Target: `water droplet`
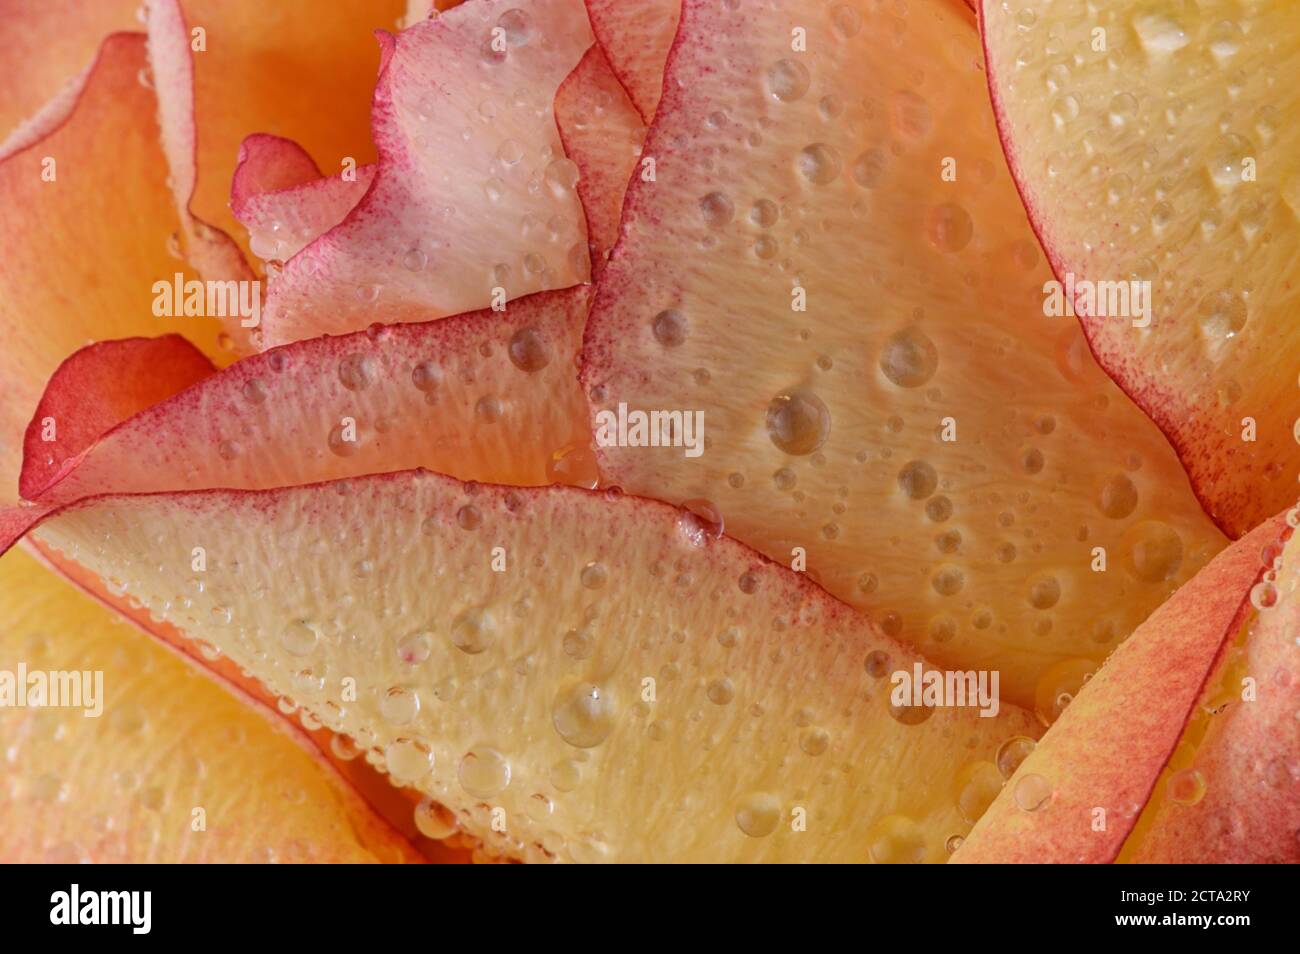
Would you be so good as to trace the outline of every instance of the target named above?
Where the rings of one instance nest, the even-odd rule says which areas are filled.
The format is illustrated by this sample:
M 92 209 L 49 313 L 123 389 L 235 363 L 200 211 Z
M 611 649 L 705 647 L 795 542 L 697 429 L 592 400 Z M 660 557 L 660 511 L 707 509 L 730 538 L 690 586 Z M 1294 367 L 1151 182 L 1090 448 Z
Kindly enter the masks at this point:
M 343 386 L 351 391 L 361 391 L 367 389 L 373 384 L 375 377 L 374 362 L 367 356 L 360 354 L 350 354 L 342 359 L 338 366 L 338 377 Z
M 918 387 L 929 381 L 937 371 L 938 361 L 937 347 L 919 328 L 909 327 L 897 332 L 886 341 L 880 359 L 880 368 L 887 378 L 897 386 L 908 388 Z
M 355 424 L 349 423 L 340 423 L 331 430 L 327 441 L 329 449 L 339 457 L 351 457 L 359 450 L 359 442 Z
M 769 404 L 766 416 L 766 427 L 772 443 L 784 453 L 797 456 L 806 456 L 819 449 L 827 439 L 830 429 L 830 412 L 824 402 L 812 390 L 801 388 L 775 397 Z
M 927 216 L 926 227 L 928 237 L 932 244 L 941 251 L 952 253 L 959 252 L 968 246 L 973 236 L 973 223 L 969 214 L 961 205 L 954 203 L 944 203 L 931 209 Z
M 931 581 L 934 591 L 940 595 L 947 596 L 955 595 L 962 589 L 965 581 L 964 574 L 960 569 L 954 566 L 946 565 L 939 568 L 934 574 Z
M 803 733 L 800 739 L 800 748 L 807 754 L 813 756 L 820 756 L 826 752 L 830 744 L 830 736 L 827 731 L 819 727 L 812 727 Z
M 1127 518 L 1136 508 L 1138 501 L 1138 492 L 1128 475 L 1117 473 L 1108 477 L 1099 489 L 1097 500 L 1098 509 L 1108 518 L 1117 520 Z
M 734 214 L 734 206 L 730 198 L 718 190 L 707 194 L 699 200 L 699 208 L 704 221 L 711 228 L 722 228 L 731 222 Z
M 750 212 L 750 219 L 753 224 L 761 228 L 769 228 L 777 223 L 780 214 L 778 206 L 769 199 L 758 199 L 752 206 Z
M 1262 610 L 1273 607 L 1278 602 L 1278 592 L 1275 584 L 1266 579 L 1254 585 L 1249 594 L 1250 602 L 1255 609 Z
M 458 776 L 462 788 L 473 797 L 484 800 L 493 798 L 507 788 L 511 779 L 511 766 L 507 759 L 495 749 L 482 746 L 476 746 L 464 755 L 459 765 Z
M 521 47 L 527 44 L 533 38 L 533 28 L 530 18 L 523 10 L 515 8 L 507 11 L 498 18 L 497 25 L 504 30 L 506 42 L 512 47 Z
M 922 862 L 925 856 L 925 842 L 923 832 L 912 819 L 902 815 L 891 815 L 883 818 L 873 825 L 867 836 L 867 847 L 870 858 L 877 864 L 914 864 Z
M 420 700 L 418 694 L 413 690 L 401 687 L 392 687 L 387 690 L 381 699 L 379 707 L 381 716 L 388 722 L 394 725 L 406 725 L 413 721 L 419 713 L 420 707 Z
M 799 100 L 808 92 L 811 79 L 809 71 L 801 62 L 788 58 L 784 58 L 777 61 L 768 68 L 766 76 L 768 90 L 775 99 L 782 102 L 791 102 Z
M 1193 768 L 1189 768 L 1172 773 L 1168 778 L 1166 790 L 1169 798 L 1175 803 L 1185 805 L 1193 805 L 1199 802 L 1203 798 L 1207 788 L 1205 780 L 1201 772 Z
M 548 164 L 544 175 L 547 182 L 556 194 L 562 196 L 572 192 L 576 186 L 580 176 L 580 170 L 576 163 L 565 157 L 554 160 Z
M 581 765 L 574 760 L 565 759 L 552 766 L 549 777 L 552 785 L 560 792 L 565 793 L 570 792 L 577 788 L 581 780 Z
M 1057 579 L 1052 576 L 1044 576 L 1031 583 L 1028 592 L 1028 600 L 1031 606 L 1040 610 L 1049 609 L 1057 604 L 1061 595 L 1061 588 Z
M 457 833 L 459 829 L 455 814 L 448 809 L 425 796 L 414 809 L 415 825 L 422 835 L 433 840 L 444 840 Z
M 1013 797 L 1018 807 L 1027 812 L 1034 812 L 1043 810 L 1048 807 L 1054 794 L 1052 786 L 1043 776 L 1036 774 L 1026 774 L 1016 784 L 1013 791 Z
M 933 118 L 929 104 L 920 96 L 914 92 L 904 90 L 894 94 L 889 105 L 889 115 L 892 128 L 902 139 L 916 141 L 928 136 L 933 126 Z
M 799 173 L 809 182 L 816 185 L 825 185 L 835 180 L 841 171 L 841 161 L 836 151 L 830 146 L 824 143 L 814 143 L 801 150 L 797 155 L 796 164 Z
M 493 625 L 490 614 L 482 608 L 470 608 L 459 614 L 453 622 L 451 637 L 454 645 L 467 654 L 476 655 L 485 651 L 488 647 Z
M 1025 736 L 1015 736 L 1002 743 L 998 748 L 995 758 L 997 768 L 1002 777 L 1009 779 L 1033 750 L 1036 744 L 1033 739 Z
M 396 782 L 413 782 L 422 778 L 430 772 L 434 763 L 434 756 L 428 747 L 421 742 L 410 739 L 398 739 L 388 745 L 384 752 L 387 771 Z
M 542 335 L 536 329 L 529 327 L 515 331 L 508 344 L 508 352 L 510 359 L 515 366 L 526 373 L 534 373 L 546 367 L 551 359 L 550 352 Z
M 731 680 L 725 677 L 721 677 L 710 682 L 706 689 L 707 699 L 716 705 L 728 705 L 734 697 L 734 688 Z
M 877 187 L 884 175 L 887 162 L 887 155 L 882 149 L 872 148 L 861 154 L 854 162 L 852 170 L 852 175 L 856 183 L 865 188 L 873 189 Z
M 897 478 L 900 489 L 910 498 L 916 500 L 922 500 L 931 496 L 937 488 L 938 480 L 937 474 L 932 466 L 925 461 L 913 460 L 905 464 L 900 470 Z
M 1183 543 L 1177 532 L 1161 521 L 1149 520 L 1134 524 L 1122 537 L 1125 567 L 1138 579 L 1147 582 L 1163 582 L 1172 578 L 1181 566 L 1183 555 Z
M 843 38 L 850 38 L 856 35 L 862 28 L 862 16 L 859 10 L 849 4 L 840 4 L 833 8 L 831 15 L 833 27 Z
M 979 762 L 965 768 L 959 777 L 961 781 L 956 801 L 959 814 L 969 824 L 975 824 L 987 810 L 1002 789 L 1004 781 L 997 768 L 990 762 Z
M 292 620 L 281 633 L 281 645 L 287 653 L 297 656 L 306 656 L 315 650 L 319 638 L 316 629 L 307 622 L 300 620 Z
M 1133 18 L 1132 24 L 1142 46 L 1147 53 L 1153 55 L 1168 55 L 1181 49 L 1188 44 L 1189 38 L 1182 25 L 1171 17 L 1157 10 L 1152 9 L 1142 12 Z
M 441 382 L 443 376 L 441 368 L 433 362 L 427 361 L 418 364 L 412 369 L 411 377 L 413 385 L 422 392 L 431 392 L 437 388 Z
M 865 657 L 864 666 L 866 673 L 873 678 L 880 679 L 888 675 L 890 671 L 891 659 L 890 654 L 882 650 L 874 650 Z
M 774 832 L 780 821 L 782 810 L 780 801 L 776 796 L 765 792 L 758 792 L 747 795 L 738 805 L 735 815 L 736 824 L 745 835 L 756 838 L 766 837 Z
M 678 347 L 686 340 L 688 329 L 686 318 L 681 312 L 675 309 L 667 309 L 658 313 L 652 321 L 652 333 L 656 341 L 665 347 Z
M 1224 289 L 1204 295 L 1198 306 L 1198 322 L 1205 336 L 1212 341 L 1230 340 L 1242 331 L 1247 321 L 1247 309 L 1243 300 L 1228 290 Z
M 432 646 L 432 635 L 426 631 L 416 631 L 402 638 L 397 645 L 397 653 L 399 660 L 408 665 L 419 665 L 428 659 Z
M 900 724 L 910 726 L 918 725 L 928 720 L 934 714 L 934 708 L 925 704 L 919 705 L 896 705 L 891 701 L 889 705 L 889 714 Z
M 580 578 L 582 585 L 588 589 L 595 590 L 603 588 L 606 584 L 608 574 L 603 564 L 594 561 L 585 565 L 581 571 Z
M 615 725 L 616 709 L 613 698 L 607 691 L 592 683 L 579 682 L 561 690 L 555 698 L 552 711 L 552 719 L 555 729 L 564 741 L 577 748 L 590 748 L 599 745 L 609 736 Z

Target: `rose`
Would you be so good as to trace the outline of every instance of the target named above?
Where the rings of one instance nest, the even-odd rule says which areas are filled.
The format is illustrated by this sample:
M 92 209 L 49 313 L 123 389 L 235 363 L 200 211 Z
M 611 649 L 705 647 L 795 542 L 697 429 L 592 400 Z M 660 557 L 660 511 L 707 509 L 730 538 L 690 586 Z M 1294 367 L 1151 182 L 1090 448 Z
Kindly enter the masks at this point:
M 322 93 L 293 140 L 244 132 L 285 118 L 273 94 L 310 95 L 311 86 L 269 67 L 321 42 L 296 46 L 284 31 L 247 117 L 230 108 L 230 67 L 253 29 L 222 28 L 226 13 L 157 2 L 148 9 L 150 85 L 140 39 L 110 37 L 73 96 L 28 129 L 4 165 L 18 201 L 5 226 L 30 237 L 37 221 L 83 222 L 121 261 L 22 242 L 5 268 L 15 307 L 49 313 L 74 296 L 81 314 L 41 327 L 19 318 L 13 420 L 31 413 L 19 485 L 29 504 L 6 514 L 10 540 L 41 522 L 32 546 L 69 576 L 141 622 L 265 700 L 279 694 L 341 764 L 360 742 L 396 781 L 460 809 L 464 843 L 487 855 L 602 860 L 711 858 L 937 860 L 969 838 L 958 859 L 1112 860 L 1147 808 L 1129 854 L 1241 860 L 1295 852 L 1284 782 L 1289 751 L 1271 733 L 1295 697 L 1288 681 L 1239 702 L 1228 652 L 1248 590 L 1265 610 L 1250 624 L 1244 659 L 1257 684 L 1279 652 L 1291 604 L 1280 548 L 1282 521 L 1266 523 L 1190 579 L 1224 542 L 1203 517 L 1161 435 L 1093 366 L 1076 328 L 1041 323 L 1042 268 L 992 152 L 992 127 L 967 56 L 940 87 L 916 83 L 908 59 L 974 46 L 968 21 L 942 4 L 899 45 L 846 6 L 808 26 L 729 20 L 727 10 L 689 2 L 665 69 L 676 10 L 589 3 L 593 40 L 578 2 L 477 3 L 382 40 L 372 124 L 379 155 L 373 165 L 340 120 L 333 92 Z M 245 857 L 247 834 L 274 821 L 283 853 L 410 855 L 381 821 L 336 840 L 337 814 L 370 817 L 353 794 L 334 812 L 309 795 L 299 835 L 265 812 L 219 819 L 223 837 L 155 847 L 162 857 Z M 591 414 L 624 401 L 645 411 L 698 410 L 706 431 L 698 468 L 674 447 L 589 447 Z M 888 685 L 918 657 L 973 675 L 996 633 L 1003 700 L 989 719 L 948 699 L 891 702 Z M 110 341 L 76 352 L 37 393 L 58 358 L 85 339 L 159 331 L 158 310 L 200 344 L 223 303 L 227 354 L 274 347 L 218 373 L 182 338 Z M 344 769 L 379 814 L 410 830 L 385 782 L 351 762 Z M 97 183 L 77 162 L 108 128 L 122 146 Z M 605 483 L 684 506 L 538 485 L 593 482 L 597 463 Z M 1234 699 L 1207 729 L 1194 717 L 1203 684 Z M 645 783 L 694 793 L 689 811 L 644 802 Z M 447 814 L 424 798 L 413 817 L 424 834 L 448 834 Z M 250 245 L 211 194 L 236 153 L 231 204 Z M 283 740 L 258 737 L 240 761 L 267 770 Z M 246 300 L 261 257 L 267 286 L 252 335 Z M 1156 610 L 1072 703 L 1103 653 Z M 305 760 L 297 771 L 314 793 L 340 783 Z M 808 780 L 838 764 L 845 776 L 820 795 Z M 58 844 L 92 856 L 108 849 L 82 834 Z M 857 284 L 865 252 L 889 279 Z M 880 630 L 802 576 L 875 614 Z M 862 787 L 887 762 L 898 790 Z M 165 259 L 169 228 L 193 271 Z M 61 817 L 42 809 L 37 854 Z M 340 158 L 338 173 L 322 177 L 311 156 Z M 111 846 L 121 857 L 141 856 L 133 836 Z M 158 189 L 167 158 L 176 203 Z M 167 744 L 150 717 L 149 745 Z

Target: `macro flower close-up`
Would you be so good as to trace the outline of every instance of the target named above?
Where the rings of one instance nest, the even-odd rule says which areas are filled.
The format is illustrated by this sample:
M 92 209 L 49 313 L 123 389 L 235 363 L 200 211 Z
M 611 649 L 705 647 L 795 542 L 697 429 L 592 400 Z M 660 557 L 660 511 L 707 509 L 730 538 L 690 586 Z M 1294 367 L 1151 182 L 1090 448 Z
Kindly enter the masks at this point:
M 0 237 L 0 480 L 0 861 L 20 862 L 1196 863 L 1300 862 L 1300 250 L 1300 13 L 1278 0 L 0 0 Z

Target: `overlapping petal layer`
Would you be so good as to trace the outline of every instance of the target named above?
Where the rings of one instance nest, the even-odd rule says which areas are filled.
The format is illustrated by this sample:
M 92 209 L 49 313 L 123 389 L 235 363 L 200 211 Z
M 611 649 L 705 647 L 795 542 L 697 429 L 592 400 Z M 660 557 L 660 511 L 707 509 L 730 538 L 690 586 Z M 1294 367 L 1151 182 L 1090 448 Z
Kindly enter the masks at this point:
M 601 468 L 610 484 L 677 502 L 706 500 L 734 535 L 782 562 L 806 566 L 832 593 L 874 612 L 884 628 L 956 668 L 1001 668 L 1004 692 L 1050 717 L 1107 652 L 1222 546 L 1161 434 L 1096 367 L 1073 319 L 1044 316 L 1042 286 L 1050 278 L 1007 175 L 979 82 L 979 48 L 966 11 L 953 3 L 883 15 L 867 2 L 815 9 L 787 2 L 754 9 L 687 1 L 645 155 L 656 163 L 654 179 L 632 178 L 619 243 L 600 279 L 584 346 L 583 382 L 595 409 Z M 621 424 L 628 415 L 677 412 L 678 434 L 648 436 Z M 703 448 L 685 448 L 684 421 L 703 417 Z
M 1300 97 L 1292 78 L 1300 64 L 1300 22 L 1291 3 L 1125 1 L 1098 6 L 1082 2 L 984 3 L 982 15 L 989 83 L 1007 156 L 1038 234 L 1062 283 L 1075 290 L 1075 304 L 1098 361 L 1171 438 L 1206 509 L 1229 535 L 1237 537 L 1294 500 L 1300 455 L 1295 433 L 1300 289 L 1300 129 L 1294 121 Z

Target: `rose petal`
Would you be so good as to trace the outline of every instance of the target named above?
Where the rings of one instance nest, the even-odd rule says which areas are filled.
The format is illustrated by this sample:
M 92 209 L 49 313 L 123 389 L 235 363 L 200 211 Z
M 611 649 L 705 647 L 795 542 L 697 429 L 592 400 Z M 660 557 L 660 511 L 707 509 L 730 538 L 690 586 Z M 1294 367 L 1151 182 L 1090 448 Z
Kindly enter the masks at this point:
M 93 340 L 180 332 L 210 355 L 219 355 L 217 321 L 153 316 L 153 283 L 185 269 L 168 251 L 180 224 L 165 186 L 167 168 L 159 145 L 154 96 L 137 78 L 146 65 L 143 35 L 119 34 L 106 40 L 73 113 L 52 134 L 0 163 L 0 235 L 4 236 L 6 252 L 0 265 L 0 326 L 6 330 L 6 346 L 0 350 L 0 377 L 4 390 L 0 411 L 0 484 L 16 487 L 21 439 L 46 381 L 69 352 Z M 113 162 L 96 159 L 104 142 L 113 142 Z
M 601 48 L 594 44 L 560 87 L 555 100 L 556 121 L 566 153 L 578 168 L 577 190 L 585 213 L 593 273 L 598 275 L 617 239 L 623 201 L 629 178 L 637 164 L 645 134 L 645 127 L 623 88 L 612 72 Z
M 21 663 L 28 673 L 58 671 L 102 677 L 101 715 L 89 719 L 78 709 L 0 707 L 0 730 L 8 747 L 0 823 L 6 833 L 0 853 L 6 863 L 328 861 L 335 862 L 420 861 L 411 846 L 366 804 L 302 735 L 239 691 L 206 678 L 175 653 L 145 639 L 89 599 L 53 577 L 26 554 L 10 554 L 0 565 L 5 624 L 0 634 L 0 655 L 11 675 Z
M 512 301 L 504 312 L 485 311 L 424 323 L 399 325 L 346 336 L 311 339 L 247 358 L 113 427 L 60 471 L 58 482 L 46 488 L 35 474 L 49 470 L 35 465 L 25 484 L 42 490 L 34 504 L 0 509 L 0 553 L 51 511 L 83 497 L 113 492 L 150 492 L 207 487 L 263 488 L 422 466 L 465 478 L 529 485 L 561 480 L 591 482 L 585 407 L 572 372 L 590 289 L 579 286 Z M 64 395 L 70 379 L 58 375 L 42 403 L 61 407 L 80 397 Z M 100 412 L 90 412 L 88 421 L 104 420 Z M 84 434 L 90 426 L 67 425 Z
M 978 39 L 959 3 L 897 12 L 905 29 L 884 29 L 872 3 L 728 5 L 688 0 L 644 155 L 655 162 L 655 179 L 632 178 L 617 247 L 601 276 L 585 335 L 582 380 L 595 411 L 602 477 L 613 486 L 675 502 L 708 501 L 733 535 L 788 565 L 805 566 L 834 594 L 871 611 L 885 628 L 955 670 L 999 668 L 1005 696 L 1053 717 L 1054 704 L 1225 542 L 1200 507 L 1160 431 L 1095 366 L 1075 322 L 1042 315 L 1042 285 L 1051 276 L 1026 223 L 979 87 Z M 702 414 L 704 432 L 662 447 L 636 440 L 631 414 Z M 804 29 L 808 54 L 790 48 Z
M 1032 716 L 1007 704 L 994 719 L 950 708 L 892 714 L 884 682 L 863 660 L 910 669 L 915 657 L 802 576 L 767 562 L 729 538 L 709 539 L 689 514 L 653 501 L 580 490 L 467 485 L 431 473 L 408 472 L 264 492 L 214 491 L 98 498 L 73 506 L 41 529 L 44 540 L 121 586 L 153 614 L 222 651 L 331 727 L 383 752 L 394 781 L 446 800 L 489 853 L 542 859 L 550 851 L 575 860 L 940 860 L 973 809 L 950 789 L 953 766 L 990 763 L 1002 739 L 1035 731 Z M 681 812 L 675 799 L 645 800 L 650 779 L 662 791 L 691 791 L 694 811 Z M 202 589 L 186 585 L 195 545 L 209 554 Z M 486 799 L 510 820 L 508 839 L 495 832 Z M 355 699 L 324 673 L 355 675 Z M 401 604 L 404 623 L 394 628 L 391 607 Z M 446 575 L 456 586 L 428 585 Z
M 314 163 L 301 147 L 291 141 L 256 133 L 240 145 L 240 161 L 232 183 L 231 206 L 236 218 L 248 229 L 250 250 L 261 259 L 283 263 L 316 238 L 339 224 L 356 205 L 370 187 L 376 168 L 373 164 L 357 167 L 355 177 L 346 177 L 344 172 L 323 178 Z
M 141 29 L 134 14 L 140 4 L 135 0 L 102 0 L 88 5 L 80 0 L 47 0 L 34 4 L 26 0 L 3 0 L 0 4 L 0 21 L 8 25 L 0 34 L 0 61 L 6 65 L 5 95 L 0 103 L 0 160 L 50 132 L 70 111 L 103 42 L 110 33 Z
M 1188 766 L 1178 769 L 1183 775 L 1165 778 L 1163 797 L 1150 806 L 1129 846 L 1134 861 L 1161 863 L 1300 863 L 1300 726 L 1300 669 L 1297 665 L 1300 627 L 1300 542 L 1293 534 L 1285 549 L 1275 582 L 1256 592 L 1262 608 L 1245 633 L 1235 657 L 1221 663 L 1215 677 L 1219 686 L 1208 688 L 1200 708 L 1207 725 Z
M 1260 552 L 1277 541 L 1285 524 L 1275 517 L 1220 554 L 1134 632 L 1078 694 L 1019 768 L 952 860 L 958 862 L 1108 862 L 1114 860 L 1135 824 L 1223 653 L 1249 611 L 1248 591 L 1263 571 Z M 1254 751 L 1262 757 L 1274 746 L 1261 746 Z M 1236 785 L 1229 776 L 1219 784 Z
M 149 24 L 157 84 L 178 198 L 200 220 L 243 241 L 227 203 L 240 142 L 251 132 L 264 131 L 299 142 L 320 164 L 334 171 L 347 156 L 360 165 L 373 161 L 375 154 L 369 133 L 370 100 L 379 60 L 372 35 L 375 29 L 393 27 L 403 10 L 402 0 L 331 0 L 327 10 L 313 0 L 279 0 L 270 4 L 251 0 L 151 0 Z M 193 51 L 193 29 L 202 28 L 204 51 Z
M 24 498 L 33 498 L 52 482 L 67 464 L 116 424 L 192 385 L 216 370 L 209 358 L 179 335 L 169 335 L 154 339 L 138 338 L 98 343 L 79 350 L 61 364 L 44 393 L 26 433 L 19 491 Z
M 1099 363 L 1169 436 L 1205 508 L 1229 537 L 1241 535 L 1294 499 L 1300 454 L 1296 417 L 1296 357 L 1300 350 L 1300 166 L 1300 135 L 1291 119 L 1300 105 L 1300 87 L 1277 79 L 1300 60 L 1300 19 L 1289 4 L 1248 4 L 1221 17 L 1197 4 L 1108 4 L 1092 8 L 1030 1 L 1014 4 L 984 2 L 982 16 L 989 85 L 1008 162 L 1063 291 L 1074 289 L 1073 303 Z
M 375 96 L 374 135 L 382 156 L 371 188 L 343 222 L 292 257 L 270 287 L 264 322 L 265 344 L 274 345 L 323 332 L 335 333 L 361 329 L 376 319 L 407 321 L 458 313 L 490 305 L 495 287 L 512 299 L 540 289 L 565 287 L 586 278 L 588 271 L 581 207 L 573 188 L 574 163 L 563 156 L 552 110 L 556 90 L 592 42 L 580 0 L 540 0 L 517 12 L 507 0 L 494 0 L 458 8 L 392 36 L 380 33 L 384 62 Z
M 613 71 L 627 91 L 644 120 L 648 122 L 654 118 L 662 91 L 665 63 L 677 29 L 682 0 L 640 0 L 632 4 L 624 0 L 586 0 L 593 31 L 608 57 Z

